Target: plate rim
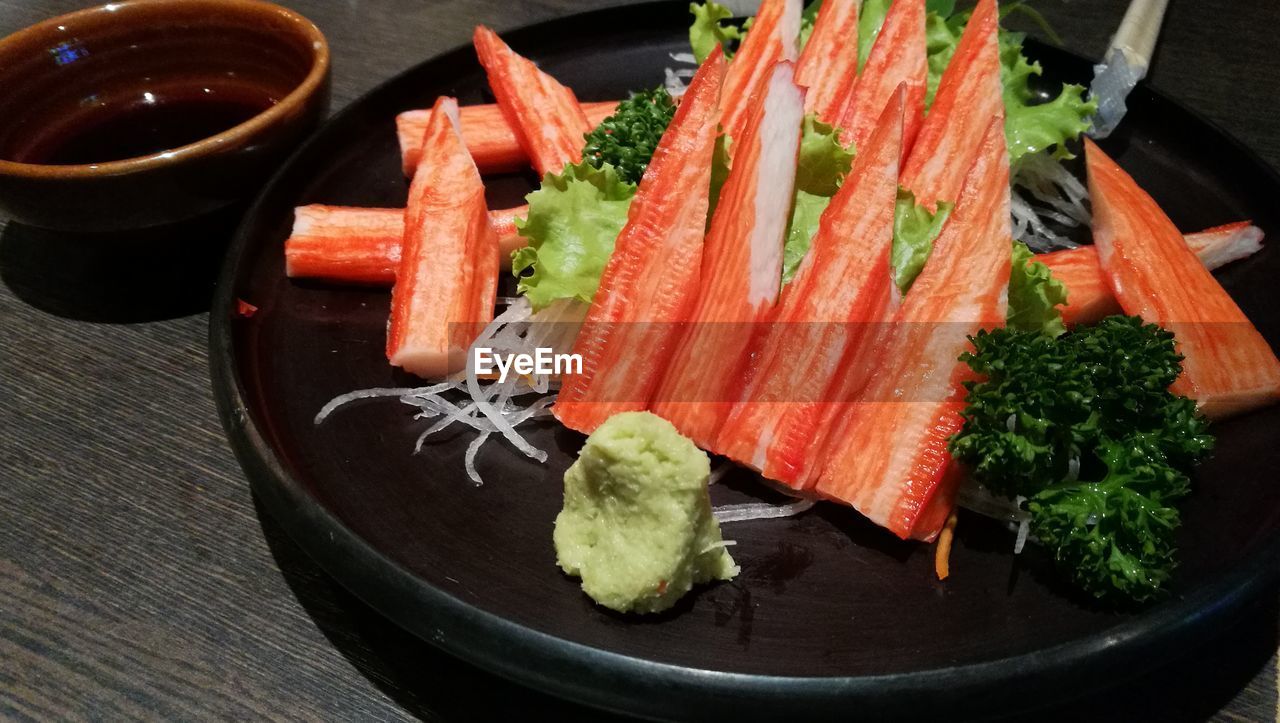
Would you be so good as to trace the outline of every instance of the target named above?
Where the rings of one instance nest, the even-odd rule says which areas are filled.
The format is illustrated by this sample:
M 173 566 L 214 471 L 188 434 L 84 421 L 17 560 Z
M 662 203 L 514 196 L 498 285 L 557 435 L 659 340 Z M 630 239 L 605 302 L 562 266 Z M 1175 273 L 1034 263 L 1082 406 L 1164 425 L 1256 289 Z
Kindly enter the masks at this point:
M 735 718 L 766 718 L 781 712 L 791 715 L 847 715 L 852 704 L 864 714 L 989 712 L 998 702 L 1002 715 L 1039 708 L 1080 695 L 1069 679 L 1097 688 L 1137 675 L 1146 656 L 1170 643 L 1201 640 L 1280 577 L 1280 535 L 1276 535 L 1226 573 L 1180 598 L 1167 601 L 1097 633 L 1032 651 L 993 660 L 898 673 L 863 676 L 781 676 L 700 669 L 630 656 L 560 638 L 480 609 L 418 577 L 370 545 L 315 499 L 291 476 L 249 412 L 234 347 L 235 287 L 242 261 L 269 200 L 294 164 L 309 153 L 329 127 L 343 123 L 406 76 L 434 64 L 445 66 L 471 49 L 467 43 L 434 55 L 386 79 L 335 114 L 285 161 L 258 195 L 238 227 L 220 271 L 209 318 L 209 359 L 212 387 L 222 425 L 254 493 L 300 548 L 354 595 L 403 628 L 445 652 L 508 679 L 577 702 L 633 715 L 723 717 L 732 709 Z M 505 31 L 503 36 L 518 47 L 527 39 L 586 22 L 619 21 L 629 14 L 686 7 L 684 0 L 661 0 L 571 14 Z M 1244 144 L 1213 121 L 1143 82 L 1137 87 L 1160 103 L 1171 105 L 1211 130 L 1279 188 L 1280 174 Z M 1020 707 L 1008 707 L 1015 699 L 1027 702 Z M 1009 686 L 1017 686 L 1018 696 L 1009 696 Z

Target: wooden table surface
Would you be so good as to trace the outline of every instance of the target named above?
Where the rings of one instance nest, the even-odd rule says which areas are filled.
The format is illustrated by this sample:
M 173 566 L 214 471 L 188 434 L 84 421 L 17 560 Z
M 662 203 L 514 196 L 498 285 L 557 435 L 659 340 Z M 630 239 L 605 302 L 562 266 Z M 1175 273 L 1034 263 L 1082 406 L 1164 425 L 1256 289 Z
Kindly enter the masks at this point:
M 146 239 L 108 247 L 0 222 L 0 607 L 0 717 L 16 719 L 219 718 L 454 720 L 473 718 L 599 720 L 596 714 L 498 680 L 412 639 L 338 587 L 256 506 L 217 421 L 207 367 L 206 328 L 213 269 L 235 221 L 226 217 L 171 245 Z M 1280 87 L 1275 0 L 1174 0 L 1151 79 L 1161 89 L 1216 121 L 1278 167 L 1280 163 L 1280 128 L 1273 109 Z M 1151 669 L 1111 691 L 1091 696 L 1046 717 L 1115 720 L 1276 720 L 1277 594 L 1260 600 L 1215 642 L 1173 661 L 1151 660 Z M 468 39 L 473 25 L 482 21 L 500 30 L 605 4 L 611 1 L 286 0 L 326 31 L 334 51 L 334 109 L 340 108 L 391 75 Z M 1038 0 L 1038 7 L 1072 48 L 1097 58 L 1124 10 L 1123 0 Z M 81 5 L 87 0 L 0 0 L 0 35 Z

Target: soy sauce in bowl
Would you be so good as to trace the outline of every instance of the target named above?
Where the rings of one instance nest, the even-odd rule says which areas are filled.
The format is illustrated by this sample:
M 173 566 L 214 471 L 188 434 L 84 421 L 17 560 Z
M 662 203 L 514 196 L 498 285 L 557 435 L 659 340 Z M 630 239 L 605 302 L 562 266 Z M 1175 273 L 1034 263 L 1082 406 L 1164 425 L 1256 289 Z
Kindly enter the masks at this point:
M 325 116 L 329 95 L 329 53 L 324 36 L 314 24 L 293 11 L 262 0 L 114 0 L 108 4 L 46 20 L 0 40 L 0 215 L 28 225 L 79 233 L 107 233 L 171 224 L 211 213 L 249 198 Z
M 23 150 L 16 161 L 50 165 L 77 165 L 103 163 L 140 157 L 184 146 L 233 128 L 256 116 L 277 103 L 278 99 L 264 93 L 215 91 L 202 88 L 203 92 L 163 95 L 147 92 L 135 101 L 96 109 L 86 114 L 75 123 L 57 129 Z

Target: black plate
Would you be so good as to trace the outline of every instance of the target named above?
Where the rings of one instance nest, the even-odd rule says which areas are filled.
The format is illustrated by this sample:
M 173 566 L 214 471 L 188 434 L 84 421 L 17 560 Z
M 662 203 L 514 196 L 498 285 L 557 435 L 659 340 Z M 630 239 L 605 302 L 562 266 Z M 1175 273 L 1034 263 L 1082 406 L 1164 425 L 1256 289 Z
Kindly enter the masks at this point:
M 1217 456 L 1200 469 L 1196 494 L 1186 506 L 1180 570 L 1171 600 L 1141 612 L 1112 612 L 1092 606 L 1056 585 L 1044 558 L 1033 550 L 1015 561 L 1008 532 L 974 515 L 962 518 L 949 581 L 934 580 L 930 547 L 900 542 L 847 509 L 824 505 L 793 520 L 744 523 L 725 528 L 743 572 L 737 581 L 699 589 L 669 615 L 629 619 L 597 608 L 556 568 L 550 532 L 561 500 L 561 477 L 582 439 L 550 422 L 532 436 L 552 457 L 545 467 L 525 460 L 501 442 L 485 447 L 478 465 L 488 484 L 473 488 L 462 473 L 466 433 L 410 455 L 421 424 L 393 400 L 353 406 L 316 428 L 311 419 L 329 398 L 352 389 L 413 383 L 388 367 L 383 352 L 388 293 L 287 281 L 281 254 L 295 205 L 308 202 L 402 207 L 406 196 L 392 119 L 400 111 L 428 106 L 442 92 L 468 103 L 488 102 L 483 77 L 469 46 L 437 57 L 388 82 L 343 112 L 298 153 L 266 190 L 240 231 L 222 279 L 211 328 L 214 385 L 227 429 L 257 493 L 303 547 L 347 587 L 401 625 L 446 650 L 506 676 L 586 703 L 658 716 L 791 716 L 1008 712 L 1052 702 L 1129 674 L 1209 633 L 1277 571 L 1280 500 L 1273 487 L 1280 464 L 1280 407 L 1220 424 Z M 1247 218 L 1280 234 L 1280 178 L 1221 131 L 1145 87 L 1134 94 L 1124 132 L 1103 145 L 1150 190 L 1184 230 Z M 609 99 L 660 82 L 670 53 L 686 50 L 687 6 L 675 3 L 628 7 L 564 19 L 508 34 L 511 44 L 589 100 Z M 1273 302 L 1280 252 L 1269 250 L 1220 272 L 1219 277 L 1273 345 L 1280 339 L 1280 317 Z M 1059 50 L 1032 45 L 1052 82 L 1088 80 L 1089 62 Z M 713 491 L 717 504 L 769 495 L 745 472 Z M 494 207 L 516 205 L 532 179 L 517 174 L 491 184 Z M 261 307 L 250 319 L 236 315 L 237 298 Z

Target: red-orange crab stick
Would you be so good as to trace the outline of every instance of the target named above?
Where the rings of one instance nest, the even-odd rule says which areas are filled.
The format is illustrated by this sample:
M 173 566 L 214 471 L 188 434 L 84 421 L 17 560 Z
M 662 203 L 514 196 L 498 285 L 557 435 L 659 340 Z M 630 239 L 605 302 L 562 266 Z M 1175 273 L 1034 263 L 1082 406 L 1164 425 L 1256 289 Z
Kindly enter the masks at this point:
M 480 104 L 460 107 L 461 132 L 468 149 L 482 174 L 517 171 L 529 167 L 530 162 L 514 130 L 497 104 Z M 426 125 L 430 117 L 430 111 L 425 109 L 402 112 L 396 120 L 404 172 L 406 176 L 412 176 L 422 150 L 422 140 Z M 619 101 L 581 102 L 582 109 L 592 129 L 616 110 Z
M 816 114 L 820 121 L 837 126 L 857 74 L 858 58 L 858 13 L 860 0 L 825 0 L 820 8 L 811 33 L 797 60 L 796 69 L 796 83 L 806 89 L 805 112 Z
M 851 94 L 834 124 L 841 128 L 841 143 L 851 145 L 860 150 L 876 127 L 877 118 L 888 100 L 900 86 L 905 86 L 904 124 L 902 145 L 903 159 L 907 157 L 923 122 L 928 70 L 925 25 L 926 14 L 924 0 L 894 0 L 861 74 L 854 80 Z
M 821 496 L 853 506 L 872 521 L 903 538 L 934 539 L 952 510 L 958 481 L 947 446 L 949 439 L 960 427 L 967 367 L 957 359 L 968 346 L 967 335 L 1004 324 L 1011 249 L 1009 167 L 1002 118 L 990 121 L 977 159 L 963 183 L 963 192 L 929 259 L 882 338 L 876 340 L 875 370 L 838 430 L 831 435 L 824 466 L 815 488 Z
M 588 434 L 617 412 L 645 409 L 675 346 L 679 323 L 687 320 L 700 283 L 704 231 L 709 204 L 711 162 L 720 114 L 719 101 L 725 70 L 724 54 L 718 48 L 699 68 L 651 160 L 630 207 L 627 223 L 620 233 L 573 349 L 582 359 L 581 374 L 566 375 L 552 412 L 566 426 Z
M 286 275 L 292 278 L 312 278 L 346 284 L 388 286 L 393 285 L 400 262 L 405 224 L 405 211 L 399 209 L 346 207 L 313 204 L 296 208 L 292 234 L 285 242 Z M 516 232 L 515 219 L 527 216 L 528 206 L 490 212 L 490 219 L 499 238 L 500 264 L 510 269 L 511 252 L 527 244 L 526 240 Z
M 401 258 L 392 292 L 391 310 L 387 340 L 387 357 L 393 365 L 425 378 L 440 377 L 464 367 L 466 351 L 476 336 L 493 317 L 498 269 L 498 240 L 487 210 L 483 182 L 459 132 L 456 100 L 443 97 L 436 102 L 424 136 L 424 150 L 409 193 Z
M 823 213 L 811 247 L 791 283 L 784 289 L 776 312 L 756 348 L 761 360 L 740 404 L 735 405 L 718 437 L 716 451 L 773 479 L 803 489 L 820 463 L 820 448 L 814 441 L 821 438 L 832 391 L 841 387 L 840 378 L 860 372 L 857 351 L 867 332 L 882 319 L 890 301 L 891 275 L 889 265 L 901 149 L 905 89 L 898 90 L 883 110 L 878 125 L 857 157 L 849 177 Z
M 1210 418 L 1222 418 L 1280 401 L 1280 363 L 1271 347 L 1189 247 L 1166 214 L 1144 190 L 1091 140 L 1085 141 L 1090 196 L 1093 204 L 1093 235 L 1100 265 L 1122 310 L 1172 331 L 1183 359 L 1183 372 L 1172 387 L 1172 391 L 1195 399 L 1203 413 Z
M 483 26 L 477 26 L 472 39 L 481 64 L 485 69 L 491 89 L 510 127 L 514 130 L 522 148 L 539 175 L 562 172 L 565 165 L 580 162 L 585 135 L 593 128 L 572 91 L 541 70 L 531 61 L 517 54 L 491 30 Z
M 707 235 L 701 284 L 691 322 L 681 338 L 652 405 L 653 412 L 668 419 L 682 433 L 704 449 L 715 451 L 714 440 L 750 373 L 750 351 L 757 328 L 772 313 L 780 291 L 784 236 L 791 209 L 804 106 L 804 91 L 794 83 L 794 65 L 784 61 L 775 65 L 753 114 L 737 142 L 733 164 L 723 188 Z
M 722 97 L 722 128 L 731 140 L 731 155 L 736 158 L 736 146 L 763 96 L 766 92 L 777 62 L 797 60 L 802 0 L 762 0 L 750 31 L 746 36 L 726 72 Z
M 1003 118 L 1004 113 L 998 40 L 998 14 L 995 0 L 980 0 L 975 8 L 952 58 L 943 74 L 932 106 L 913 144 L 902 173 L 901 185 L 913 192 L 917 202 L 934 211 L 938 201 L 956 201 L 993 115 Z
M 1046 264 L 1056 280 L 1063 283 L 1067 290 L 1067 305 L 1061 308 L 1064 322 L 1071 326 L 1095 323 L 1105 317 L 1122 311 L 1099 264 L 1097 250 L 1094 246 L 1083 246 L 1037 255 L 1034 260 Z M 1255 253 L 1262 248 L 1263 232 L 1247 220 L 1212 228 L 1185 236 L 1184 241 L 1206 268 L 1212 270 Z

